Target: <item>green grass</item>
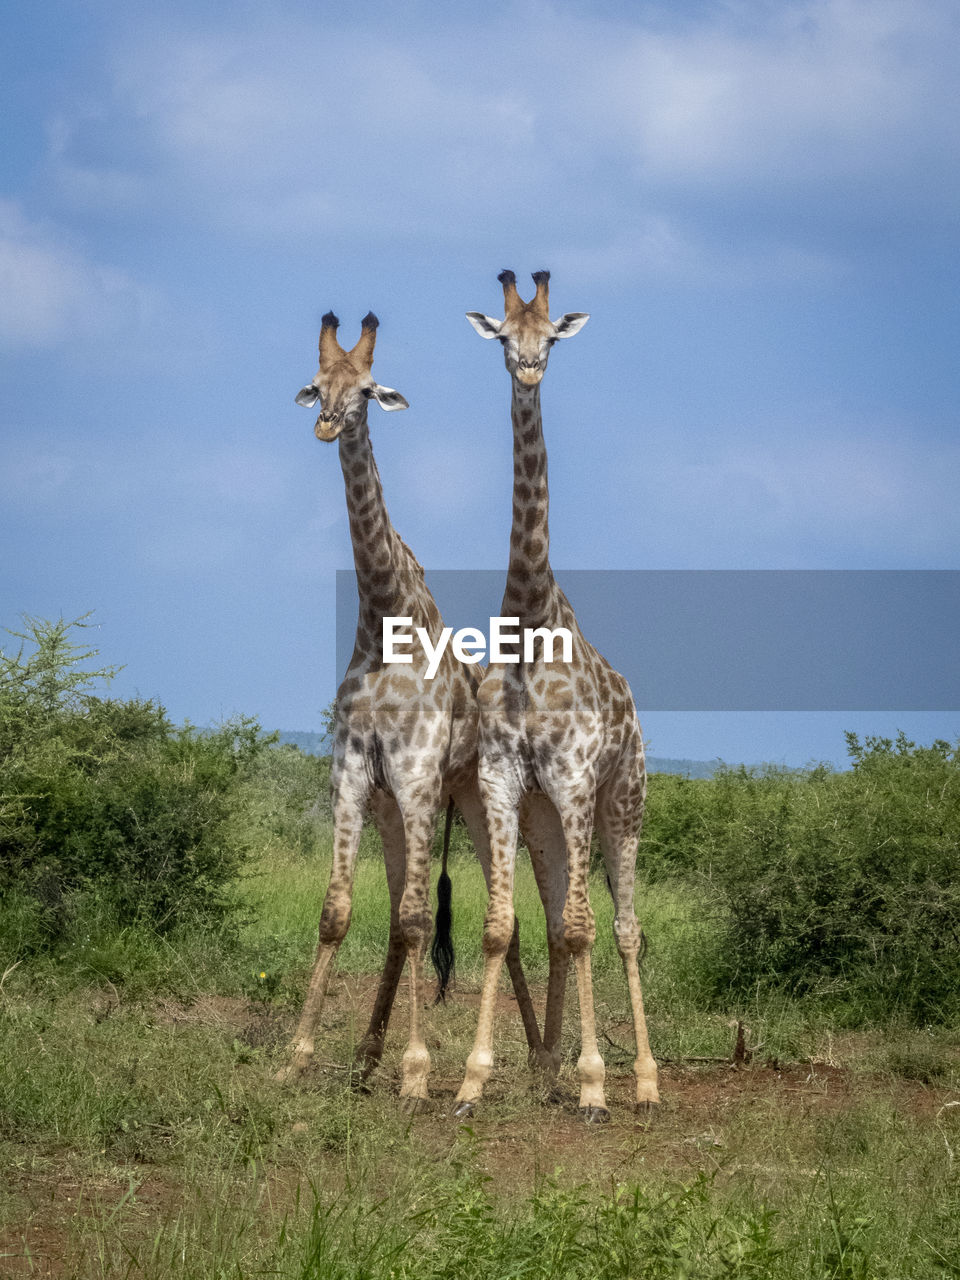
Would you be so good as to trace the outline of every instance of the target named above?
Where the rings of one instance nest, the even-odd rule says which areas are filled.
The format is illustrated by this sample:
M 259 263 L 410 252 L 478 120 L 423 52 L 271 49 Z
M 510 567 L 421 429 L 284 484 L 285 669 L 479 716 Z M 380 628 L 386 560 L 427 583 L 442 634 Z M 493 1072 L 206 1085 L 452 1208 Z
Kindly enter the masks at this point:
M 453 869 L 458 984 L 448 1005 L 425 1013 L 436 1101 L 414 1118 L 402 1112 L 395 1090 L 405 1022 L 401 996 L 383 1065 L 367 1096 L 348 1089 L 345 1069 L 369 1009 L 350 995 L 382 962 L 388 902 L 382 865 L 369 849 L 358 862 L 353 921 L 324 1020 L 321 1070 L 299 1090 L 280 1087 L 273 1079 L 309 970 L 329 858 L 328 839 L 314 858 L 273 846 L 238 889 L 247 923 L 237 932 L 182 927 L 163 937 L 141 929 L 116 930 L 91 907 L 59 957 L 35 957 L 6 973 L 0 1003 L 0 1274 L 165 1278 L 330 1277 L 622 1277 L 923 1278 L 960 1274 L 960 1100 L 956 1039 L 948 1029 L 866 1028 L 854 1034 L 832 1026 L 827 1003 L 768 994 L 727 1008 L 707 994 L 719 931 L 706 903 L 679 882 L 664 881 L 638 889 L 638 906 L 651 947 L 643 970 L 652 1041 L 660 1058 L 730 1054 L 737 1016 L 763 1045 L 757 1065 L 740 1074 L 719 1065 L 665 1067 L 661 1113 L 653 1128 L 639 1127 L 629 1111 L 630 1009 L 610 931 L 608 895 L 600 876 L 593 884 L 598 926 L 594 981 L 614 1118 L 606 1129 L 587 1130 L 567 1106 L 547 1105 L 528 1073 L 517 1016 L 504 1014 L 498 1021 L 498 1064 L 485 1107 L 469 1127 L 456 1126 L 446 1113 L 474 1031 L 485 891 L 476 863 L 457 856 Z M 524 962 L 541 998 L 547 953 L 539 901 L 525 858 L 516 883 Z M 571 984 L 561 1082 L 575 1100 L 576 1008 Z M 775 1072 L 768 1057 L 805 1064 Z

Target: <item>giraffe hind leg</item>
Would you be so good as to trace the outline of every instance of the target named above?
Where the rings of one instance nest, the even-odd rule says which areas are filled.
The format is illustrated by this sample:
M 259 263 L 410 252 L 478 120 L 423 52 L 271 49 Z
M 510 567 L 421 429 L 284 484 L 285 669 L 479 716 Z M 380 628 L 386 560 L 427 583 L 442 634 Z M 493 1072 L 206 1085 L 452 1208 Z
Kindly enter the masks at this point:
M 549 971 L 543 1034 L 543 1051 L 538 1060 L 548 1078 L 555 1079 L 560 1067 L 560 1046 L 570 955 L 566 942 L 563 915 L 568 883 L 565 837 L 557 810 L 547 796 L 540 794 L 526 796 L 521 811 L 521 829 L 528 848 L 546 920 Z
M 402 814 L 406 857 L 404 888 L 400 903 L 399 918 L 408 962 L 410 1019 L 408 1045 L 402 1059 L 400 1096 L 411 1110 L 428 1097 L 428 1081 L 431 1063 L 422 1028 L 424 997 L 424 958 L 433 923 L 429 899 L 430 877 L 430 856 L 435 820 L 441 793 L 440 773 L 434 777 L 420 780 L 398 792 L 398 804 Z
M 383 792 L 376 792 L 370 804 L 381 839 L 390 901 L 390 922 L 387 952 L 368 1028 L 358 1046 L 355 1059 L 362 1081 L 366 1081 L 381 1061 L 387 1029 L 406 956 L 406 950 L 399 914 L 405 874 L 405 851 L 402 818 L 395 800 Z

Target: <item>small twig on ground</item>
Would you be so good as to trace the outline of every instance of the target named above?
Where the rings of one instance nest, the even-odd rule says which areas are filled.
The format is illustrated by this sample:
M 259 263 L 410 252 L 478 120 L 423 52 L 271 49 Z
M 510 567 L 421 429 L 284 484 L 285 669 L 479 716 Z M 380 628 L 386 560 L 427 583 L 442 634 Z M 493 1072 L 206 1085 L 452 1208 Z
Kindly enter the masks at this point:
M 946 1149 L 948 1156 L 948 1164 L 952 1170 L 954 1157 L 954 1152 L 948 1140 L 945 1132 L 940 1122 L 940 1117 L 944 1111 L 953 1108 L 960 1107 L 960 1101 L 951 1101 L 944 1104 L 937 1113 L 935 1120 L 937 1126 L 941 1133 Z
M 742 1021 L 738 1019 L 736 1023 L 736 1030 L 735 1043 L 732 1058 L 732 1062 L 734 1066 L 741 1067 L 749 1062 L 749 1058 L 746 1046 L 746 1041 L 744 1025 Z
M 702 1056 L 688 1055 L 672 1058 L 654 1055 L 657 1062 L 662 1065 L 680 1065 L 690 1063 L 706 1063 L 731 1065 L 731 1058 L 724 1056 Z M 614 1040 L 606 1031 L 601 1028 L 599 1033 L 607 1043 L 626 1057 L 632 1057 L 632 1050 Z
M 662 1065 L 707 1064 L 719 1064 L 739 1067 L 749 1064 L 757 1053 L 765 1047 L 763 1043 L 751 1046 L 746 1044 L 746 1033 L 749 1029 L 743 1027 L 742 1021 L 735 1024 L 738 1028 L 737 1039 L 732 1057 L 717 1055 L 686 1055 L 671 1058 L 654 1055 L 657 1062 Z M 600 1028 L 599 1033 L 608 1044 L 626 1057 L 631 1057 L 632 1051 L 612 1038 L 604 1029 Z
M 17 960 L 6 969 L 0 979 L 0 994 L 5 994 L 3 990 L 4 984 L 6 980 L 16 969 L 21 964 L 21 960 Z

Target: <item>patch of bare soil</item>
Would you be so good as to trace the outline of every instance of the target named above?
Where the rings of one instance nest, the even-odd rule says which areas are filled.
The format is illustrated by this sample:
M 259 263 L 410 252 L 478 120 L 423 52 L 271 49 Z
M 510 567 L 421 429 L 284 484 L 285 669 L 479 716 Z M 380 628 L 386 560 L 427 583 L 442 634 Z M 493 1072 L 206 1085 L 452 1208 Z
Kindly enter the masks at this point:
M 6 1171 L 4 1192 L 18 1207 L 16 1223 L 0 1229 L 0 1277 L 73 1277 L 86 1250 L 83 1237 L 86 1219 L 106 1215 L 134 1196 L 145 1220 L 180 1202 L 179 1192 L 154 1173 L 131 1175 L 117 1171 L 111 1176 L 75 1171 L 70 1153 L 41 1157 L 24 1147 L 23 1168 Z

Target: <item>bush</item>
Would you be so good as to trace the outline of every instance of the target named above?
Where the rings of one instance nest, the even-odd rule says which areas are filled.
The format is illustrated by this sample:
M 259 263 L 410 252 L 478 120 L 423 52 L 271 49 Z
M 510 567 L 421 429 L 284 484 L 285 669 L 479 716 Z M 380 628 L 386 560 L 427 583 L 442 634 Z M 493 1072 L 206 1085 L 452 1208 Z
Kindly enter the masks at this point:
M 255 721 L 239 718 L 212 732 L 173 727 L 162 708 L 149 700 L 118 701 L 95 695 L 93 685 L 114 675 L 114 668 L 84 669 L 83 664 L 97 653 L 74 644 L 70 631 L 85 624 L 28 619 L 28 632 L 18 637 L 34 650 L 0 657 L 0 891 L 19 900 L 31 899 L 41 910 L 42 936 L 48 944 L 64 935 L 75 911 L 77 895 L 97 893 L 121 926 L 142 920 L 162 930 L 190 915 L 222 916 L 227 908 L 226 888 L 246 854 L 231 821 L 237 789 L 266 744 Z
M 701 867 L 704 848 L 709 846 L 718 819 L 719 789 L 713 779 L 694 779 L 676 774 L 655 773 L 648 775 L 648 790 L 638 854 L 638 866 L 648 878 L 655 879 L 678 874 L 685 875 Z
M 325 836 L 332 821 L 330 786 L 331 757 L 320 757 L 303 752 L 295 745 L 281 744 L 259 754 L 248 772 L 239 801 L 238 819 L 248 832 L 247 839 L 266 852 L 276 846 L 309 858 L 318 857 L 325 843 Z
M 901 736 L 897 739 L 847 737 L 853 768 L 846 774 L 817 769 L 808 774 L 754 776 L 742 771 L 717 778 L 721 819 L 708 842 L 705 859 L 727 915 L 727 967 L 721 981 L 745 993 L 760 984 L 780 983 L 796 994 L 816 993 L 840 996 L 855 1017 L 887 1017 L 896 1012 L 927 1023 L 960 1016 L 960 882 L 956 879 L 960 844 L 960 749 L 942 741 L 921 748 Z

